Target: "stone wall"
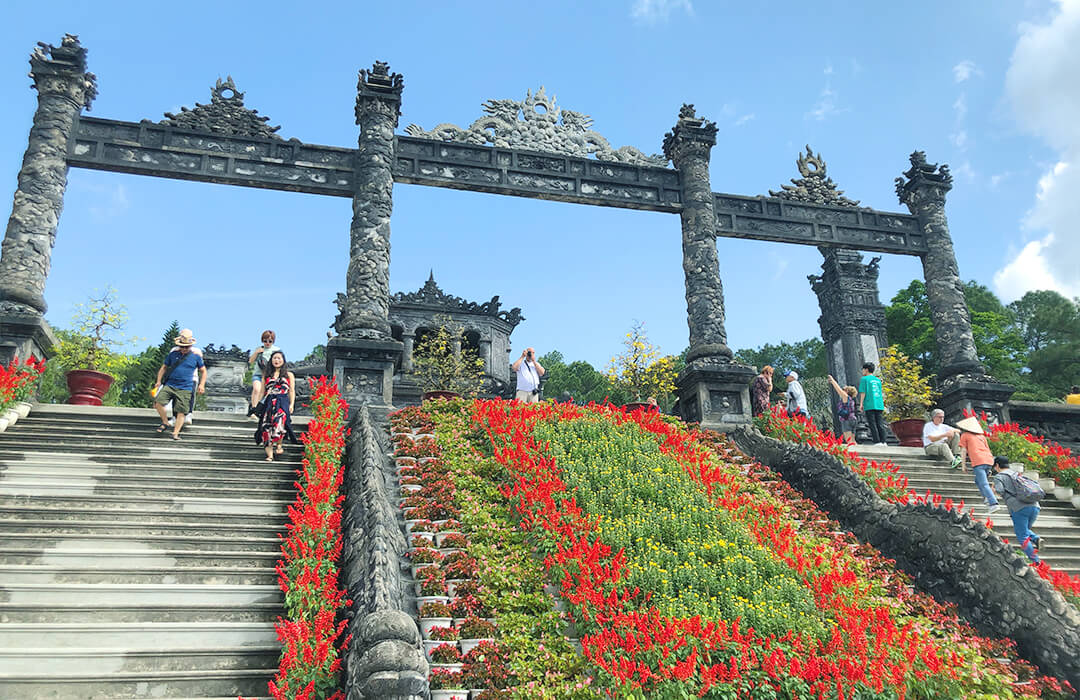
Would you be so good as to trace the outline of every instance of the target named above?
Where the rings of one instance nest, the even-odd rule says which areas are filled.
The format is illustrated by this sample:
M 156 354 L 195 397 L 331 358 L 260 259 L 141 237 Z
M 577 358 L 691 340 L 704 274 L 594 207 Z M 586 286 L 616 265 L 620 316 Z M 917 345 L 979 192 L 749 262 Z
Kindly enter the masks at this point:
M 1034 433 L 1056 442 L 1076 453 L 1080 453 L 1080 406 L 1066 404 L 1023 401 L 1009 401 L 1008 408 L 1011 421 L 1027 427 Z
M 1080 613 L 1030 567 L 1024 559 L 984 525 L 954 511 L 927 505 L 896 505 L 883 500 L 838 459 L 808 446 L 774 440 L 751 428 L 742 427 L 732 435 L 739 448 L 771 468 L 862 541 L 871 544 L 915 578 L 916 586 L 943 602 L 956 603 L 960 613 L 983 634 L 1014 639 L 1021 656 L 1036 664 L 1046 673 L 1080 686 Z
M 407 606 L 410 602 L 402 572 L 408 545 L 391 497 L 396 492 L 395 479 L 387 457 L 388 449 L 381 429 L 385 416 L 373 417 L 369 407 L 361 406 L 350 421 L 346 445 L 344 486 L 342 582 L 352 602 L 349 631 L 353 639 L 344 663 L 347 700 L 421 700 L 428 695 L 428 665 L 422 649 L 419 629 Z

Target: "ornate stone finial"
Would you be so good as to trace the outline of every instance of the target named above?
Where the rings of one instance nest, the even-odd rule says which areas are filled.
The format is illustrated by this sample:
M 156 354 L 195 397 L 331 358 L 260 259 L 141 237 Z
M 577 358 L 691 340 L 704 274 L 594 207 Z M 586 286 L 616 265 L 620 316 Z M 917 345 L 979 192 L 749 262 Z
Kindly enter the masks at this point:
M 684 103 L 680 109 L 678 121 L 673 129 L 665 135 L 663 142 L 663 151 L 666 158 L 676 164 L 679 158 L 689 149 L 699 151 L 703 149 L 707 153 L 715 145 L 718 129 L 715 123 L 697 115 L 693 104 Z
M 276 133 L 281 126 L 268 126 L 269 117 L 258 115 L 257 110 L 246 108 L 243 101 L 244 93 L 238 90 L 230 75 L 223 82 L 219 77 L 211 91 L 211 103 L 207 105 L 199 103 L 192 109 L 182 106 L 180 114 L 164 113 L 166 118 L 158 123 L 168 126 L 223 135 L 273 139 L 282 140 Z
M 501 310 L 501 303 L 498 295 L 492 297 L 490 301 L 482 303 L 471 302 L 459 297 L 446 294 L 435 281 L 432 271 L 424 285 L 417 292 L 407 293 L 398 292 L 391 297 L 392 303 L 411 304 L 443 312 L 459 312 L 486 315 L 502 319 L 514 327 L 524 319 L 520 308 L 516 307 L 508 311 Z
M 593 121 L 589 115 L 558 107 L 555 95 L 548 97 L 542 85 L 535 94 L 528 90 L 525 101 L 517 101 L 506 99 L 485 101 L 483 108 L 487 115 L 476 120 L 466 129 L 447 123 L 440 124 L 429 131 L 412 123 L 405 132 L 414 137 L 483 145 L 489 143 L 497 147 L 516 148 L 584 157 L 594 155 L 598 160 L 622 162 L 639 165 L 664 166 L 667 161 L 660 155 L 647 156 L 639 150 L 628 145 L 614 150 L 605 138 L 591 129 Z
M 844 194 L 827 175 L 826 163 L 820 154 L 815 154 L 807 144 L 806 153 L 799 155 L 796 162 L 802 178 L 791 180 L 792 185 L 781 185 L 781 191 L 769 191 L 770 196 L 795 201 L 824 205 L 855 207 L 859 206 L 859 202 L 842 196 Z
M 952 188 L 952 177 L 947 164 L 929 164 L 924 151 L 915 151 L 908 157 L 912 167 L 895 180 L 897 197 L 902 204 L 912 204 L 915 191 L 921 188 L 927 188 L 943 197 Z
M 96 75 L 86 71 L 86 61 L 87 51 L 79 42 L 77 35 L 65 34 L 59 48 L 40 41 L 30 56 L 31 71 L 28 76 L 35 81 L 32 87 L 42 93 L 47 92 L 65 95 L 81 108 L 85 107 L 89 112 L 93 100 L 97 96 Z
M 393 113 L 396 127 L 396 121 L 400 116 L 401 95 L 404 86 L 402 74 L 396 73 L 391 73 L 388 62 L 375 61 L 371 70 L 360 69 L 358 73 L 357 96 L 355 109 L 356 123 L 360 124 L 361 115 L 369 110 L 373 110 L 389 114 Z

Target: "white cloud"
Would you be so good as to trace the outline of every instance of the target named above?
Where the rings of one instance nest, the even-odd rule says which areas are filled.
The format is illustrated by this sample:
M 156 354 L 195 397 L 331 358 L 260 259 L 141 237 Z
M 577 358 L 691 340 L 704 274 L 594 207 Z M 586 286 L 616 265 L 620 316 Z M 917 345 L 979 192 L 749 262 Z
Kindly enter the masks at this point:
M 994 275 L 995 286 L 1003 298 L 1016 298 L 1028 290 L 1055 289 L 1069 295 L 1080 295 L 1080 198 L 1076 194 L 1080 189 L 1080 84 L 1074 77 L 1080 73 L 1080 0 L 1060 0 L 1056 12 L 1046 24 L 1023 24 L 1006 78 L 1006 89 L 1014 114 L 1021 125 L 1040 137 L 1057 152 L 1056 162 L 1038 180 L 1035 202 L 1023 221 L 1023 228 L 1032 239 Z
M 952 67 L 955 82 L 960 83 L 965 82 L 973 76 L 981 76 L 982 72 L 972 60 L 964 60 Z
M 757 116 L 753 113 L 749 113 L 743 115 L 737 119 L 734 123 L 734 127 L 740 127 L 753 120 Z
M 675 10 L 685 11 L 687 15 L 693 16 L 694 12 L 690 0 L 634 0 L 630 13 L 634 20 L 644 24 L 652 24 L 667 21 Z
M 969 161 L 965 160 L 952 168 L 952 173 L 960 178 L 964 182 L 972 183 L 976 180 L 977 176 Z
M 818 121 L 822 121 L 840 112 L 836 105 L 836 94 L 829 85 L 826 85 L 819 95 L 819 99 L 807 114 L 807 116 Z

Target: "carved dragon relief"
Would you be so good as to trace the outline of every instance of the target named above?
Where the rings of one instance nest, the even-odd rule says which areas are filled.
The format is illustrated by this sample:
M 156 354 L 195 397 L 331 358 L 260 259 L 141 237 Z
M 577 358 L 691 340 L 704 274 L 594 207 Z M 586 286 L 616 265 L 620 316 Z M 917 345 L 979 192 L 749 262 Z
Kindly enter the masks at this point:
M 781 191 L 769 191 L 770 196 L 795 201 L 824 205 L 858 207 L 861 203 L 843 196 L 843 191 L 839 190 L 831 178 L 827 177 L 826 163 L 820 154 L 814 154 L 809 145 L 806 145 L 806 154 L 800 154 L 796 162 L 802 178 L 791 180 L 792 185 L 782 184 Z
M 283 140 L 277 133 L 281 126 L 268 126 L 269 117 L 257 115 L 257 110 L 246 108 L 243 103 L 244 93 L 238 90 L 230 75 L 224 82 L 219 78 L 211 91 L 212 97 L 209 105 L 199 103 L 192 109 L 182 106 L 179 114 L 165 113 L 166 118 L 158 123 L 163 125 L 222 135 Z
M 638 149 L 630 146 L 613 149 L 605 138 L 591 129 L 593 120 L 589 115 L 558 107 L 554 94 L 548 97 L 542 85 L 535 94 L 528 90 L 525 101 L 505 99 L 485 101 L 483 108 L 487 115 L 476 120 L 466 129 L 446 122 L 426 131 L 414 123 L 406 127 L 406 133 L 414 137 L 481 145 L 488 144 L 505 148 L 516 148 L 583 157 L 593 155 L 599 160 L 641 165 L 665 167 L 668 160 L 659 154 L 646 155 Z

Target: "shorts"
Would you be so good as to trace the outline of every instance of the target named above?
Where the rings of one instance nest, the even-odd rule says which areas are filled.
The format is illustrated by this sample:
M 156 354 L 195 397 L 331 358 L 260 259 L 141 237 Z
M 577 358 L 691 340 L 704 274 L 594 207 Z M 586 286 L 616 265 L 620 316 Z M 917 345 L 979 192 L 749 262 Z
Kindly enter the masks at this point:
M 525 390 L 516 390 L 516 401 L 524 403 L 539 403 L 539 393 Z
M 260 371 L 255 371 L 252 375 L 252 382 L 263 382 L 263 377 Z
M 163 385 L 160 389 L 155 397 L 155 403 L 164 406 L 173 401 L 173 414 L 183 414 L 188 412 L 192 396 L 192 390 L 184 390 L 168 385 Z
M 855 432 L 857 424 L 857 419 L 853 417 L 849 418 L 839 420 L 841 432 Z

